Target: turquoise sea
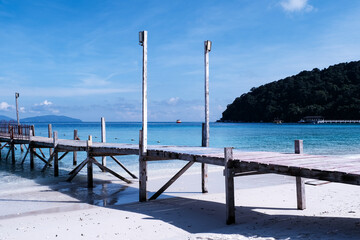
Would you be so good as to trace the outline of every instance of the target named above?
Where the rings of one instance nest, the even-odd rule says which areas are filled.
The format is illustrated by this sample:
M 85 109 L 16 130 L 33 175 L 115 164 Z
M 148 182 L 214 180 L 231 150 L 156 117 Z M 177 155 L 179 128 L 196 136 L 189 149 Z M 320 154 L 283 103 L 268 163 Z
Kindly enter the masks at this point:
M 210 147 L 233 147 L 246 151 L 271 151 L 292 153 L 294 149 L 294 140 L 301 138 L 304 142 L 304 152 L 308 154 L 331 155 L 341 155 L 347 158 L 360 158 L 360 125 L 356 124 L 319 124 L 315 125 L 297 124 L 248 123 L 210 123 Z M 148 123 L 148 145 L 154 145 L 158 144 L 167 145 L 200 146 L 201 142 L 201 123 Z M 53 172 L 51 168 L 44 173 L 40 171 L 44 164 L 39 159 L 35 159 L 36 169 L 31 171 L 29 165 L 29 159 L 25 161 L 24 165 L 19 164 L 25 153 L 16 150 L 17 162 L 14 166 L 9 159 L 0 161 L 0 182 L 2 186 L 13 183 L 52 176 Z M 124 123 L 108 122 L 106 126 L 107 142 L 130 143 L 137 143 L 139 138 L 139 132 L 142 123 Z M 81 139 L 85 139 L 92 134 L 94 142 L 100 141 L 101 127 L 99 122 L 68 124 L 52 124 L 53 130 L 58 132 L 59 138 L 72 139 L 74 129 L 77 129 Z M 162 174 L 169 169 L 177 169 L 185 163 L 181 161 L 166 161 L 162 163 L 154 162 L 149 163 L 149 170 L 155 174 Z M 138 171 L 138 156 L 122 156 L 117 158 L 137 175 Z M 68 154 L 60 163 L 60 175 L 65 176 L 72 168 L 72 154 Z M 35 133 L 39 136 L 48 136 L 48 124 L 35 124 Z M 108 157 L 108 166 L 117 171 L 121 171 L 119 167 Z M 85 158 L 85 153 L 78 153 L 78 164 Z M 2 150 L 3 159 L 6 155 L 7 150 L 6 148 Z M 44 153 L 48 156 L 48 150 L 44 148 Z M 84 169 L 82 174 L 87 174 Z

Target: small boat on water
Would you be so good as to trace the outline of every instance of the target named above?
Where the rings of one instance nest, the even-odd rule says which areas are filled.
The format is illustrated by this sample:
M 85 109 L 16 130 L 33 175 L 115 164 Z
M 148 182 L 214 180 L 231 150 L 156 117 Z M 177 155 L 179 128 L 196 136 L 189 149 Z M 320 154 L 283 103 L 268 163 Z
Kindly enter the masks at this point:
M 181 123 L 181 120 L 179 119 L 175 121 L 177 122 L 175 123 Z

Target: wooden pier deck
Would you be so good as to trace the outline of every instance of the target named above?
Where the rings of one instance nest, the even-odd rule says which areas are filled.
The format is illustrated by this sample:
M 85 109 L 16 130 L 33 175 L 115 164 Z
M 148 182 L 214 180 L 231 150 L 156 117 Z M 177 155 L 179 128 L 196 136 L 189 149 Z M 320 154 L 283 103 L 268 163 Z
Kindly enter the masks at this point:
M 50 165 L 52 158 L 54 158 L 54 175 L 58 177 L 58 161 L 69 152 L 83 151 L 87 153 L 87 159 L 78 165 L 70 174 L 69 181 L 87 164 L 88 186 L 92 188 L 93 182 L 93 174 L 92 165 L 94 164 L 103 170 L 108 172 L 128 183 L 132 182 L 97 162 L 93 157 L 105 156 L 109 156 L 116 160 L 115 156 L 122 155 L 140 155 L 139 162 L 139 174 L 140 178 L 139 197 L 140 201 L 154 200 L 170 186 L 174 182 L 189 168 L 196 162 L 220 166 L 224 166 L 224 171 L 226 191 L 226 202 L 227 224 L 235 223 L 234 177 L 252 174 L 270 173 L 288 175 L 296 177 L 297 195 L 297 203 L 298 209 L 305 209 L 305 187 L 303 178 L 309 178 L 356 185 L 360 185 L 360 159 L 347 159 L 336 157 L 303 154 L 303 146 L 301 140 L 295 140 L 295 153 L 257 152 L 246 152 L 229 148 L 222 149 L 218 148 L 198 147 L 147 145 L 147 150 L 145 155 L 141 155 L 141 139 L 139 144 L 131 144 L 92 142 L 91 137 L 88 141 L 80 140 L 57 139 L 57 133 L 54 132 L 54 138 L 32 136 L 27 139 L 8 136 L 0 136 L 0 143 L 6 143 L 12 146 L 16 144 L 27 144 L 29 147 L 31 165 L 33 166 L 34 157 L 42 157 L 31 149 L 38 148 L 50 148 L 54 149 L 48 160 L 43 156 L 41 160 L 46 163 L 45 168 Z M 157 192 L 149 198 L 147 196 L 147 162 L 152 161 L 171 160 L 176 159 L 187 161 L 186 165 Z M 63 156 L 59 158 L 57 154 L 63 152 Z M 13 147 L 10 146 L 8 155 Z M 133 178 L 137 177 L 132 173 Z

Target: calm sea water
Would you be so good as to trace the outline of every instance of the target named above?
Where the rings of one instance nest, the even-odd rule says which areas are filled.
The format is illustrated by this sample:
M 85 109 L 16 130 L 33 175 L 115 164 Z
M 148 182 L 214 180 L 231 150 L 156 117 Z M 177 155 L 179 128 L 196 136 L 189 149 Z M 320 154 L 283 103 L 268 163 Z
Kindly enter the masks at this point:
M 211 123 L 210 128 L 210 147 L 234 147 L 238 149 L 249 151 L 261 151 L 294 152 L 294 140 L 299 139 L 304 140 L 304 152 L 310 154 L 333 155 L 341 155 L 348 158 L 360 158 L 360 125 L 312 125 L 292 124 L 244 123 Z M 201 123 L 149 123 L 148 144 L 153 145 L 159 144 L 167 145 L 199 146 L 201 142 Z M 37 158 L 35 170 L 30 171 L 28 157 L 23 166 L 20 163 L 25 154 L 17 151 L 17 163 L 13 166 L 10 160 L 0 160 L 0 185 L 47 177 L 52 175 L 52 169 L 48 169 L 45 173 L 40 173 L 43 163 Z M 142 123 L 107 123 L 107 142 L 130 143 L 137 143 L 139 138 L 139 132 Z M 96 123 L 62 124 L 53 124 L 53 131 L 58 131 L 59 138 L 72 139 L 74 129 L 77 129 L 81 139 L 86 139 L 88 135 L 93 135 L 93 142 L 100 141 L 101 131 L 100 122 Z M 159 163 L 153 162 L 149 164 L 149 170 L 157 174 L 161 174 L 168 169 L 174 169 L 185 164 L 180 161 L 169 161 Z M 123 156 L 117 158 L 137 175 L 138 165 L 138 156 Z M 60 163 L 60 175 L 66 175 L 72 168 L 72 154 L 68 154 Z M 35 124 L 35 133 L 39 136 L 48 136 L 47 124 Z M 121 169 L 108 157 L 108 166 L 117 171 Z M 78 163 L 86 157 L 84 153 L 78 153 Z M 6 147 L 2 152 L 3 159 L 7 154 Z M 43 151 L 48 156 L 48 149 Z

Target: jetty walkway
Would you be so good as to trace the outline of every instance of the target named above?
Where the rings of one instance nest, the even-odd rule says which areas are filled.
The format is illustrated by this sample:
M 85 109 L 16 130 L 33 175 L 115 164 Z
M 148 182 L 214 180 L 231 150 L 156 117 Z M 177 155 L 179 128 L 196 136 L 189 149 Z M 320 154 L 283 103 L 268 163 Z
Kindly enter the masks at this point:
M 11 154 L 15 165 L 15 144 L 27 144 L 27 152 L 22 162 L 23 164 L 29 152 L 30 166 L 34 167 L 35 156 L 45 163 L 44 170 L 53 165 L 54 175 L 58 177 L 59 171 L 58 163 L 67 153 L 82 151 L 87 153 L 87 158 L 71 171 L 68 180 L 69 182 L 87 165 L 87 173 L 88 187 L 93 187 L 93 164 L 128 183 L 132 181 L 107 168 L 105 163 L 99 163 L 94 157 L 109 156 L 113 159 L 129 173 L 132 178 L 138 178 L 130 172 L 114 156 L 125 155 L 140 155 L 139 160 L 139 201 L 154 200 L 162 193 L 196 162 L 224 167 L 224 172 L 226 191 L 226 222 L 230 224 L 235 222 L 234 177 L 255 174 L 270 173 L 295 176 L 297 191 L 297 209 L 305 209 L 305 191 L 304 178 L 316 179 L 349 184 L 360 185 L 360 159 L 344 159 L 333 157 L 303 154 L 303 140 L 295 140 L 295 153 L 257 152 L 246 152 L 229 148 L 192 147 L 151 145 L 147 146 L 146 154 L 141 154 L 142 143 L 140 138 L 139 144 L 131 144 L 92 142 L 91 136 L 86 140 L 80 140 L 58 139 L 55 131 L 52 137 L 34 136 L 31 126 L 14 127 L 0 128 L 0 144 L 7 144 L 9 148 L 6 158 Z M 151 197 L 147 197 L 147 161 L 172 160 L 176 159 L 187 161 L 185 166 Z M 53 149 L 51 153 L 47 159 L 34 149 Z M 203 179 L 203 184 L 207 185 L 207 175 Z M 61 152 L 62 156 L 58 157 Z

